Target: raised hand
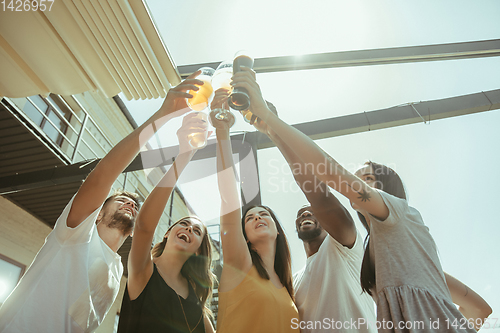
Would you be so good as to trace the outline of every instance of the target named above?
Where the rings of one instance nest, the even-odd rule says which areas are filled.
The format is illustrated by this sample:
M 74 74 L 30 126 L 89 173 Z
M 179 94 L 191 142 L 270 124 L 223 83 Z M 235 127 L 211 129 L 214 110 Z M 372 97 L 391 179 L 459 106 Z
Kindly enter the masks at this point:
M 170 89 L 160 109 L 163 111 L 164 115 L 171 115 L 175 117 L 180 116 L 191 110 L 187 104 L 187 99 L 194 97 L 186 91 L 192 90 L 196 91 L 199 90 L 199 85 L 203 85 L 204 82 L 195 78 L 202 72 L 199 70 L 189 76 L 183 81 L 178 85 Z
M 201 143 L 206 140 L 209 135 L 207 132 L 208 128 L 208 124 L 207 119 L 205 114 L 200 112 L 188 114 L 184 117 L 182 125 L 177 132 L 178 139 L 179 141 L 180 153 L 191 152 L 195 152 L 196 150 L 204 148 L 207 145 Z
M 229 91 L 223 88 L 219 88 L 221 89 L 216 90 L 215 95 L 213 99 L 211 104 L 210 121 L 212 125 L 217 129 L 225 130 L 229 131 L 229 130 L 233 125 L 235 121 L 235 118 L 233 114 L 229 112 L 229 108 L 227 101 L 229 95 Z M 225 115 L 225 119 L 216 119 L 214 111 L 217 109 L 222 109 L 228 111 Z
M 232 78 L 231 85 L 236 88 L 237 87 L 245 88 L 247 90 L 250 97 L 250 111 L 256 116 L 265 121 L 270 111 L 265 100 L 263 99 L 260 87 L 256 81 L 256 76 L 255 71 L 249 68 L 241 66 L 241 71 L 234 74 Z
M 271 135 L 271 130 L 267 124 L 261 119 L 257 117 L 257 118 L 253 124 L 252 125 L 259 131 L 269 136 Z M 273 113 L 276 115 L 278 115 L 277 111 L 274 105 L 271 103 L 267 101 L 266 102 L 266 103 L 268 107 L 271 111 Z
M 222 88 L 220 88 L 215 91 L 215 94 L 210 106 L 212 110 L 221 108 L 227 110 L 229 110 L 228 102 L 227 102 L 229 95 L 230 94 L 228 89 Z

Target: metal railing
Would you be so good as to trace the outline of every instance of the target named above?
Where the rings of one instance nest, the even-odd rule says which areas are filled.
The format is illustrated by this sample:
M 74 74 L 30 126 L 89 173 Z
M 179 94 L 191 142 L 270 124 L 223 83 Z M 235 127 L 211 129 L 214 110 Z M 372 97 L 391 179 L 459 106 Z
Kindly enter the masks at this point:
M 40 135 L 42 135 L 52 143 L 52 148 L 57 150 L 59 154 L 65 158 L 67 164 L 72 164 L 81 161 L 104 157 L 114 145 L 102 129 L 92 117 L 88 113 L 79 97 L 73 95 L 63 98 L 61 96 L 51 95 L 51 98 L 55 99 L 64 106 L 64 111 L 58 106 L 54 104 L 51 99 L 42 97 L 43 101 L 52 108 L 57 116 L 65 126 L 57 126 L 48 116 L 31 98 L 27 97 L 26 101 L 32 105 L 44 119 L 38 123 L 30 118 L 23 110 L 24 106 L 19 105 L 14 99 L 5 98 L 33 127 L 38 129 Z M 127 184 L 132 185 L 136 192 L 141 194 L 143 198 L 147 196 L 154 186 L 146 180 L 146 175 L 141 171 L 134 171 L 125 174 L 117 179 L 115 188 L 120 187 L 125 189 Z M 62 139 L 60 143 L 48 136 L 42 127 L 44 120 L 52 125 Z M 207 226 L 209 233 L 213 239 L 219 240 L 219 224 Z M 171 223 L 169 215 L 165 210 L 159 223 L 160 228 L 168 227 Z M 71 103 L 76 103 L 82 115 L 78 115 L 64 98 L 71 98 Z M 68 120 L 57 111 L 69 112 Z M 149 193 L 140 193 L 139 186 L 140 184 Z M 90 127 L 93 127 L 96 133 L 94 134 Z M 60 128 L 66 127 L 64 131 Z M 104 140 L 102 145 L 100 140 Z
M 71 113 L 70 121 L 75 121 L 75 126 L 57 111 L 62 109 L 53 103 L 49 98 L 42 98 L 44 102 L 54 110 L 59 120 L 61 120 L 67 129 L 64 133 L 61 129 L 60 126 L 56 125 L 48 116 L 30 97 L 26 97 L 26 101 L 34 107 L 42 117 L 42 122 L 38 123 L 34 121 L 23 111 L 24 107 L 20 106 L 13 99 L 5 98 L 19 113 L 24 115 L 25 120 L 29 122 L 34 127 L 38 129 L 40 134 L 44 135 L 46 139 L 52 140 L 53 148 L 57 148 L 59 153 L 66 158 L 66 163 L 71 164 L 83 160 L 90 160 L 96 158 L 102 158 L 114 145 L 101 128 L 89 114 L 77 97 L 71 95 L 70 97 L 79 107 L 83 115 L 82 119 L 70 106 L 63 97 L 55 95 L 51 95 L 66 106 L 64 111 Z M 128 181 L 132 184 L 141 184 L 146 190 L 150 191 L 153 187 L 148 183 L 143 181 L 137 171 L 131 173 L 121 181 L 120 177 L 117 181 L 124 189 Z M 43 121 L 48 122 L 55 129 L 62 139 L 62 143 L 57 143 L 54 139 L 49 137 L 41 125 Z M 97 136 L 92 133 L 89 129 L 90 123 L 97 131 Z M 76 138 L 72 141 L 69 137 L 68 131 L 73 132 Z M 94 142 L 97 146 L 92 147 L 91 143 L 87 142 L 85 135 Z M 90 154 L 86 154 L 81 150 L 82 144 L 87 148 Z M 98 136 L 102 138 L 109 147 L 106 147 L 100 143 Z M 95 148 L 99 148 L 103 153 L 96 152 Z M 70 149 L 63 148 L 66 143 Z M 137 186 L 133 185 L 137 191 Z M 148 193 L 143 193 L 144 197 Z M 77 159 L 79 155 L 81 160 Z M 75 127 L 79 127 L 78 131 Z

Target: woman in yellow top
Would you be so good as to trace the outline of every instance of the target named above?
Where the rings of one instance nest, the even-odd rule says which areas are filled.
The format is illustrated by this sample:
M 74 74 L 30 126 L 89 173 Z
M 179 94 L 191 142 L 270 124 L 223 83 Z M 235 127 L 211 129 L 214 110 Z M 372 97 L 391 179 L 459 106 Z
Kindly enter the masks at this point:
M 272 211 L 268 207 L 258 206 L 249 208 L 241 220 L 242 214 L 233 161 L 229 130 L 235 118 L 220 121 L 211 116 L 212 124 L 216 127 L 217 141 L 217 163 L 219 191 L 221 196 L 221 238 L 224 262 L 219 288 L 218 333 L 263 332 L 283 333 L 296 331 L 292 330 L 292 320 L 299 317 L 293 301 L 293 293 L 290 252 L 284 232 Z M 228 109 L 226 100 L 228 94 L 227 90 L 220 89 L 216 92 L 212 105 L 212 109 L 224 107 Z

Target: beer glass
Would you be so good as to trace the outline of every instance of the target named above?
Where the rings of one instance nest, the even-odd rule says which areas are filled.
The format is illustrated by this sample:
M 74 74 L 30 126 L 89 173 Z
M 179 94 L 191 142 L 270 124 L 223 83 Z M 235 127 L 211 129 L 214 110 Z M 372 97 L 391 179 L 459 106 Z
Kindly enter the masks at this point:
M 228 103 L 230 107 L 236 110 L 241 111 L 248 110 L 250 106 L 250 100 L 248 92 L 245 88 L 235 88 L 229 97 Z M 233 73 L 237 73 L 241 70 L 240 66 L 244 66 L 248 68 L 253 68 L 254 61 L 252 57 L 249 56 L 247 51 L 241 50 L 236 53 L 233 62 Z
M 188 136 L 189 141 L 188 142 L 191 147 L 196 149 L 200 149 L 204 148 L 207 144 L 208 138 L 208 127 L 203 131 L 190 133 Z M 208 125 L 208 116 L 206 112 L 196 112 L 196 116 L 194 117 L 204 120 Z M 209 109 L 204 109 L 204 111 L 205 111 Z M 185 118 L 186 117 L 184 117 L 183 122 Z
M 213 90 L 217 90 L 221 88 L 227 89 L 231 92 L 232 88 L 230 84 L 233 73 L 233 65 L 232 61 L 223 61 L 217 68 L 212 78 L 212 84 Z M 216 119 L 221 120 L 229 119 L 230 117 L 234 118 L 234 116 L 230 111 L 223 108 L 218 108 L 211 111 Z
M 202 72 L 195 78 L 204 82 L 197 91 L 191 90 L 187 92 L 194 96 L 186 100 L 188 105 L 196 114 L 196 118 L 200 118 L 206 122 L 208 121 L 208 110 L 209 100 L 213 92 L 211 81 L 215 70 L 209 67 L 203 67 L 199 69 Z M 192 133 L 188 135 L 189 143 L 192 148 L 200 149 L 206 147 L 208 136 L 208 132 L 206 129 L 205 131 Z
M 208 106 L 208 102 L 213 92 L 212 84 L 211 84 L 214 73 L 214 69 L 209 67 L 200 67 L 201 73 L 195 78 L 204 82 L 204 84 L 200 86 L 198 91 L 191 90 L 187 92 L 194 96 L 191 98 L 187 99 L 187 103 L 190 108 L 194 111 L 201 111 Z

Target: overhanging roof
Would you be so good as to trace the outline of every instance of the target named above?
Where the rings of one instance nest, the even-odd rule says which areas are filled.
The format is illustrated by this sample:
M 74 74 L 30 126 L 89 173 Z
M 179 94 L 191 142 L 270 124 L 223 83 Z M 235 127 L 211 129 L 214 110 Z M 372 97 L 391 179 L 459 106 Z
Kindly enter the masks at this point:
M 40 11 L 0 11 L 0 72 L 2 76 L 0 83 L 0 96 L 16 98 L 40 94 L 45 96 L 51 93 L 66 95 L 81 93 L 87 91 L 101 90 L 108 98 L 123 92 L 127 99 L 140 99 L 164 97 L 170 86 L 180 83 L 180 77 L 171 58 L 154 25 L 143 1 L 131 0 L 62 0 L 53 2 L 50 10 Z

